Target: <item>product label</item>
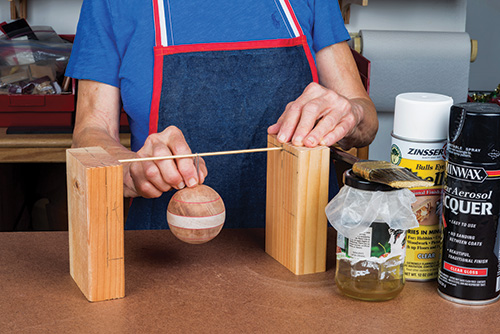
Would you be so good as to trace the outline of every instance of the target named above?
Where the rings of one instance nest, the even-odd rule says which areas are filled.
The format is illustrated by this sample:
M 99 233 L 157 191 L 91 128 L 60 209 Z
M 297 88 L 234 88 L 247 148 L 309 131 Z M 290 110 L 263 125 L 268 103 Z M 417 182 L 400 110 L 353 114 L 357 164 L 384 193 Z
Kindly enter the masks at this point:
M 434 186 L 422 188 L 411 188 L 417 198 L 416 202 L 411 205 L 420 227 L 407 231 L 407 253 L 405 265 L 405 277 L 409 280 L 428 280 L 437 278 L 438 274 L 441 244 L 440 210 L 442 189 L 445 171 L 445 163 L 444 158 L 446 142 L 421 143 L 402 140 L 393 137 L 391 152 L 391 163 L 407 168 L 423 179 L 434 182 Z
M 420 227 L 407 231 L 407 244 L 405 268 L 405 278 L 412 280 L 427 280 L 436 278 L 439 267 L 439 262 L 441 250 L 441 233 L 440 224 L 434 225 L 421 225 Z
M 434 182 L 434 187 L 422 188 L 423 189 L 440 189 L 442 188 L 445 171 L 445 151 L 446 141 L 429 143 L 418 143 L 401 140 L 397 138 L 392 138 L 391 157 L 391 162 L 396 165 L 410 169 L 414 173 L 422 179 Z
M 500 219 L 500 174 L 498 170 L 489 170 L 480 166 L 471 166 L 449 161 L 446 166 L 447 174 L 443 197 L 443 257 L 438 280 L 439 290 L 445 294 L 459 299 L 480 301 L 492 299 L 498 296 L 500 288 L 500 267 L 499 263 L 500 245 L 500 231 L 498 227 Z
M 354 238 L 348 239 L 338 232 L 337 237 L 337 259 L 349 258 L 354 262 L 361 260 L 368 260 L 380 263 L 384 262 L 389 258 L 400 255 L 403 260 L 405 255 L 405 231 L 391 229 L 386 223 L 378 222 L 374 222 L 368 229 Z

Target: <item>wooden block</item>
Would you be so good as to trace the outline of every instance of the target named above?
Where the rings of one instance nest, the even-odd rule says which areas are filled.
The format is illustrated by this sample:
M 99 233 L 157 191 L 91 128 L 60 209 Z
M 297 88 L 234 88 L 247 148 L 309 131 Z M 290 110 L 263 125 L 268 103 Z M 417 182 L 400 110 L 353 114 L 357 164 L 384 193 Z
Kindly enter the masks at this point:
M 308 148 L 279 143 L 274 136 L 268 136 L 268 147 L 283 146 L 283 151 L 268 151 L 267 172 L 266 220 L 266 252 L 294 273 L 298 275 L 321 272 L 325 271 L 326 267 L 327 219 L 324 210 L 328 200 L 328 192 L 330 157 L 330 151 L 328 147 Z
M 99 301 L 125 297 L 124 276 L 123 192 L 123 182 L 122 165 L 100 147 L 90 148 L 69 149 L 66 153 L 68 198 L 70 271 L 71 275 L 83 293 L 89 301 Z

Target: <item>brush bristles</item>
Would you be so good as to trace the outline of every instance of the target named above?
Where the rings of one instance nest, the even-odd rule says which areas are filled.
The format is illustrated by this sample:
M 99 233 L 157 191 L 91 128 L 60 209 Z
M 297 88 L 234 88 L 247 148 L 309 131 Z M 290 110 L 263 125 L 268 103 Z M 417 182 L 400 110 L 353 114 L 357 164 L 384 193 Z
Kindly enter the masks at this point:
M 353 165 L 353 172 L 357 175 L 369 181 L 385 184 L 395 188 L 429 187 L 434 185 L 434 183 L 430 181 L 426 181 L 417 176 L 410 171 L 402 167 L 394 165 L 386 161 L 363 161 L 357 162 Z

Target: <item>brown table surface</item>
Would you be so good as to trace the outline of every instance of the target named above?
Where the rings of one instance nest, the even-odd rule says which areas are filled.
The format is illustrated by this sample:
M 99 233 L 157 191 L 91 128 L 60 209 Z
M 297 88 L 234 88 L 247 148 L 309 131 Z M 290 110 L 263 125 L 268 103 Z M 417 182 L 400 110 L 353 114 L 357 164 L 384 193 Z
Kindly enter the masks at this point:
M 452 303 L 438 296 L 435 282 L 408 282 L 399 296 L 388 302 L 364 302 L 350 299 L 341 295 L 334 284 L 334 232 L 329 230 L 328 270 L 324 273 L 296 276 L 283 267 L 264 252 L 264 229 L 224 229 L 219 236 L 207 244 L 191 245 L 180 242 L 168 231 L 125 231 L 126 297 L 122 299 L 93 303 L 87 301 L 69 275 L 67 232 L 0 232 L 0 332 L 6 333 L 211 333 L 497 333 L 500 326 L 500 302 L 484 306 L 465 306 Z
M 17 163 L 20 162 L 60 163 L 66 161 L 66 149 L 70 148 L 72 143 L 72 134 L 70 133 L 11 134 L 7 134 L 7 128 L 0 128 L 0 161 L 4 163 L 9 162 Z M 125 147 L 130 147 L 130 134 L 123 132 L 120 136 L 120 141 Z

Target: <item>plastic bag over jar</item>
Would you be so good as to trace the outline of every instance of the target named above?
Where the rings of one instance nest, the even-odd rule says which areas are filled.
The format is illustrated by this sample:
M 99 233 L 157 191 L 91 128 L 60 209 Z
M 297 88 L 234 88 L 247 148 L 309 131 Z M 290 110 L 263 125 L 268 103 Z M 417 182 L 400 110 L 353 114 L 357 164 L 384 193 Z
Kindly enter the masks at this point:
M 414 193 L 407 189 L 397 189 L 381 184 L 367 181 L 354 175 L 351 169 L 344 173 L 344 186 L 325 208 L 326 214 L 330 223 L 337 231 L 337 266 L 335 279 L 338 287 L 345 294 L 354 298 L 366 300 L 387 300 L 396 297 L 404 286 L 404 262 L 406 247 L 406 230 L 417 227 L 418 223 L 410 205 L 416 200 Z

